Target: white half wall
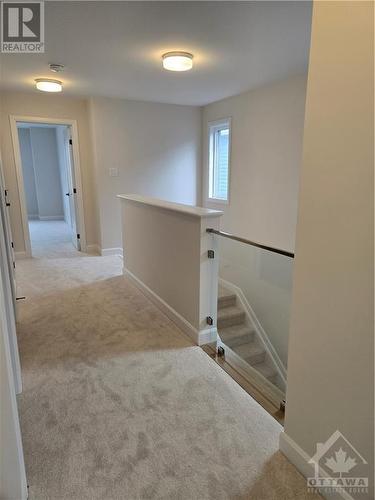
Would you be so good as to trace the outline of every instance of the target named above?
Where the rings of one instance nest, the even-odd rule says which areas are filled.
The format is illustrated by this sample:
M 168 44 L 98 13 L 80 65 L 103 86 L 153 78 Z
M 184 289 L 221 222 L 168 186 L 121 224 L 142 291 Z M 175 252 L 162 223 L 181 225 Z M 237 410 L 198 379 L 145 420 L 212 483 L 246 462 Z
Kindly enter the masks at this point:
M 285 434 L 310 457 L 316 452 L 317 443 L 323 443 L 338 429 L 367 461 L 371 487 L 368 493 L 352 494 L 354 498 L 373 499 L 374 447 L 374 108 L 374 2 L 321 2 L 314 2 L 312 29 L 312 39 L 307 91 L 306 114 L 297 233 L 291 320 Z M 303 456 L 296 460 L 292 453 L 287 456 L 303 471 Z M 356 469 L 352 469 L 349 475 L 356 477 Z
M 120 202 L 115 196 L 125 192 L 156 197 L 174 202 L 196 205 L 200 203 L 201 155 L 200 145 L 201 137 L 201 112 L 199 107 L 183 106 L 107 98 L 91 98 L 90 103 L 92 139 L 95 157 L 96 177 L 101 226 L 101 236 L 99 244 L 104 249 L 121 247 L 121 242 Z
M 124 254 L 124 272 L 184 331 L 198 344 L 206 343 L 215 341 L 217 333 L 216 326 L 218 275 L 217 259 L 208 259 L 208 249 L 215 249 L 213 237 L 205 231 L 209 226 L 218 229 L 221 212 L 183 205 L 147 197 L 128 195 L 120 195 L 122 214 L 122 231 Z M 210 315 L 213 324 L 208 325 L 207 319 Z

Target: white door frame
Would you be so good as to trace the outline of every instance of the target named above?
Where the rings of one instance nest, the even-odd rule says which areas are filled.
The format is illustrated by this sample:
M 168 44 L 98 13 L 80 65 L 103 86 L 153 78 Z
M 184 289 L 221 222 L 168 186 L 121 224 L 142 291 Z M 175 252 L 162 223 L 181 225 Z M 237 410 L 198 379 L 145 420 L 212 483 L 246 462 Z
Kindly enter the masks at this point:
M 26 257 L 31 257 L 32 255 L 29 227 L 23 176 L 22 165 L 17 124 L 20 122 L 70 126 L 72 135 L 73 163 L 73 167 L 75 174 L 76 190 L 77 188 L 76 199 L 77 203 L 76 205 L 78 224 L 78 228 L 80 235 L 81 252 L 86 252 L 86 235 L 84 219 L 82 188 L 82 179 L 81 175 L 79 151 L 78 128 L 76 120 L 56 118 L 51 118 L 32 116 L 9 115 L 17 180 L 20 204 L 22 225 L 24 238 Z

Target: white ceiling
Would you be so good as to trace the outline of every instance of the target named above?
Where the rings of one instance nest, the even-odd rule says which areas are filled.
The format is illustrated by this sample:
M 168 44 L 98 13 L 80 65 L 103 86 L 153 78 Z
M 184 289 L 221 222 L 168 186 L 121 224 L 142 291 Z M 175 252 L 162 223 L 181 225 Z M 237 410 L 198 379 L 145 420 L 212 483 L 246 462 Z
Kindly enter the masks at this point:
M 61 78 L 64 83 L 64 92 L 69 95 L 95 95 L 194 105 L 203 105 L 285 77 L 290 74 L 306 71 L 310 38 L 311 2 L 298 1 L 254 2 L 191 2 L 187 1 L 169 2 L 45 2 L 46 17 L 45 24 L 46 53 L 42 54 L 1 54 L 1 87 L 17 90 L 33 90 L 33 79 L 39 77 Z M 168 72 L 162 69 L 161 54 L 173 50 L 184 50 L 194 54 L 194 69 L 185 73 Z M 50 62 L 66 64 L 66 70 L 59 76 L 49 71 L 48 66 Z

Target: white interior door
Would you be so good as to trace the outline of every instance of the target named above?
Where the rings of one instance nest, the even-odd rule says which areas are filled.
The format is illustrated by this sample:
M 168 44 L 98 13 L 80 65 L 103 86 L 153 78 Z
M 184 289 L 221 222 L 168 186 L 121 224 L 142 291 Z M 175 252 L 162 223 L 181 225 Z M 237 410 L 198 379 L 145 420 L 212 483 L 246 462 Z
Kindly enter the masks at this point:
M 68 191 L 64 194 L 69 197 L 69 209 L 70 215 L 68 223 L 71 231 L 72 244 L 79 250 L 81 250 L 80 243 L 80 233 L 78 225 L 77 206 L 77 192 L 75 179 L 74 164 L 72 143 L 71 128 L 67 126 L 64 133 L 64 142 L 66 162 L 68 186 Z
M 8 332 L 14 385 L 17 394 L 22 391 L 21 371 L 20 364 L 15 320 L 16 312 L 16 293 L 15 270 L 15 262 L 10 225 L 7 192 L 5 188 L 1 161 L 0 157 L 0 268 L 4 281 L 6 323 Z
M 1 157 L 0 158 L 0 216 L 4 230 L 7 264 L 10 281 L 14 310 L 16 313 L 16 291 L 15 268 L 15 257 L 13 245 L 13 241 L 11 229 L 9 212 L 10 202 L 7 191 L 5 187 L 5 182 L 3 172 Z

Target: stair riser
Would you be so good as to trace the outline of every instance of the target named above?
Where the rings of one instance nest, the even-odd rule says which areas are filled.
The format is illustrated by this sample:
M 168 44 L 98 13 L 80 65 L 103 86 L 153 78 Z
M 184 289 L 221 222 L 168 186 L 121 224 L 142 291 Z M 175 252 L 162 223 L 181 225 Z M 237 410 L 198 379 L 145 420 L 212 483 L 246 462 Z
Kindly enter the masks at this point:
M 217 324 L 218 328 L 223 328 L 231 326 L 238 325 L 244 323 L 245 319 L 245 314 L 243 313 L 239 313 L 228 317 L 220 318 L 218 319 Z
M 218 309 L 222 309 L 226 307 L 231 307 L 236 305 L 236 296 L 230 296 L 228 297 L 219 297 L 218 302 Z
M 227 345 L 232 348 L 237 347 L 244 344 L 251 343 L 254 339 L 254 332 L 248 333 L 250 334 L 241 335 L 237 337 L 233 337 L 227 340 L 224 336 L 220 335 L 220 331 L 219 333 L 220 337 L 223 342 Z
M 265 352 L 262 352 L 258 354 L 255 354 L 245 359 L 245 361 L 256 369 L 256 364 L 264 362 L 265 358 Z

